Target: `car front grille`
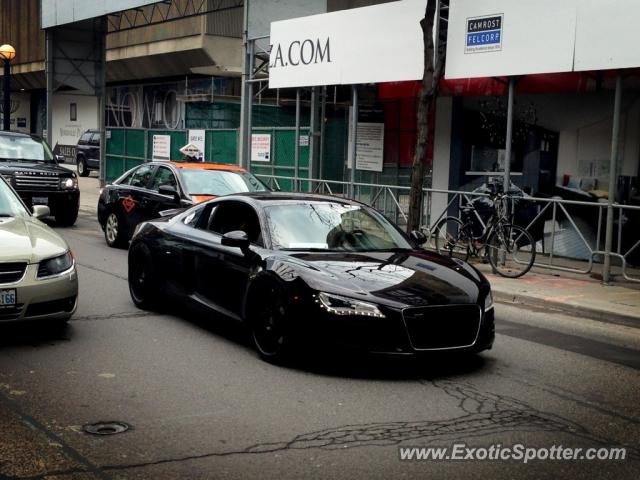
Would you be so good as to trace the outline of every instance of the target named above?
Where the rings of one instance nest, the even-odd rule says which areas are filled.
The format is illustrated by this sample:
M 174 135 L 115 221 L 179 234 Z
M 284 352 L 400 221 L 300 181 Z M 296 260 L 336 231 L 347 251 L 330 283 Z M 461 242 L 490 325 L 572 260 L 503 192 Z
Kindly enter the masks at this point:
M 14 178 L 16 189 L 40 190 L 47 191 L 59 189 L 60 183 L 58 176 L 44 176 L 32 175 L 16 174 Z
M 480 326 L 482 314 L 481 308 L 477 305 L 446 305 L 442 306 L 435 306 L 412 308 L 408 308 L 403 311 L 404 320 L 412 347 L 417 350 L 436 350 L 469 347 L 473 345 L 477 338 Z
M 23 276 L 25 272 L 27 266 L 27 262 L 11 262 L 7 263 L 0 263 L 0 285 L 3 284 L 13 283 L 19 281 Z

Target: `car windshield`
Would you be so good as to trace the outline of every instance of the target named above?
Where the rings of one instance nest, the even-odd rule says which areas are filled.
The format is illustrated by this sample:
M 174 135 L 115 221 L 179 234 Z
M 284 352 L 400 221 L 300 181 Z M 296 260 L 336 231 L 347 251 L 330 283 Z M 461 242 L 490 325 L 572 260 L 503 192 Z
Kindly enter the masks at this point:
M 0 161 L 17 161 L 40 162 L 55 162 L 53 154 L 47 143 L 39 139 L 28 136 L 0 135 Z
M 26 216 L 28 213 L 24 206 L 9 186 L 5 182 L 0 179 L 0 217 L 5 217 Z
M 241 172 L 221 170 L 195 169 L 182 169 L 181 174 L 188 195 L 209 195 L 220 196 L 235 193 L 262 191 L 268 191 L 267 187 L 253 175 L 247 172 Z
M 361 206 L 330 202 L 315 201 L 302 203 L 285 203 L 272 205 L 265 207 L 273 249 L 294 250 L 359 251 L 369 251 L 411 249 L 411 245 L 397 229 L 379 213 Z

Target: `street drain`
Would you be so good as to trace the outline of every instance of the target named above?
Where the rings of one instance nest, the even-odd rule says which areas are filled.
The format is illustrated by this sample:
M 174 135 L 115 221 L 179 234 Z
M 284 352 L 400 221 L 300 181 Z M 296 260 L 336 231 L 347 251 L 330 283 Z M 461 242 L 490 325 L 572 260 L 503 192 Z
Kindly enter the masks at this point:
M 85 425 L 82 427 L 85 432 L 90 434 L 97 435 L 112 435 L 122 433 L 128 430 L 130 427 L 129 425 L 123 422 L 113 421 L 107 422 L 99 422 Z

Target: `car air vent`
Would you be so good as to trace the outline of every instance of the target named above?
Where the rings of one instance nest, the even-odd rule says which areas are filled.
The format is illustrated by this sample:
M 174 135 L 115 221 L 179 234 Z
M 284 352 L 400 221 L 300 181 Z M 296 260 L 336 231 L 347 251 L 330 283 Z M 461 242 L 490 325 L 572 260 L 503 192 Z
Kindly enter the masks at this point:
M 0 284 L 13 283 L 19 281 L 23 276 L 25 272 L 27 266 L 27 262 L 11 262 L 9 263 L 0 263 Z

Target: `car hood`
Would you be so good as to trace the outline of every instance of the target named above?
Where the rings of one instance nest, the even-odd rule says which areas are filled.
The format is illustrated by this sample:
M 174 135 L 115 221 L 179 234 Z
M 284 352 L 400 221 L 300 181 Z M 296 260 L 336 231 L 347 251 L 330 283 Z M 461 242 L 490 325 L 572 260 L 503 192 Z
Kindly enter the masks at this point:
M 477 303 L 489 290 L 489 285 L 485 277 L 475 269 L 464 262 L 419 250 L 392 252 L 296 253 L 287 257 L 295 264 L 295 270 L 311 288 L 376 301 L 380 303 L 398 307 L 432 305 Z
M 48 163 L 34 162 L 20 161 L 18 162 L 0 162 L 0 173 L 7 173 L 24 172 L 62 176 L 73 176 L 73 172 L 71 170 L 62 167 L 55 163 Z
M 35 218 L 26 217 L 0 217 L 0 252 L 0 262 L 11 261 L 26 261 L 30 263 L 36 263 L 44 259 L 53 257 L 62 254 L 68 250 L 66 242 L 48 226 Z

